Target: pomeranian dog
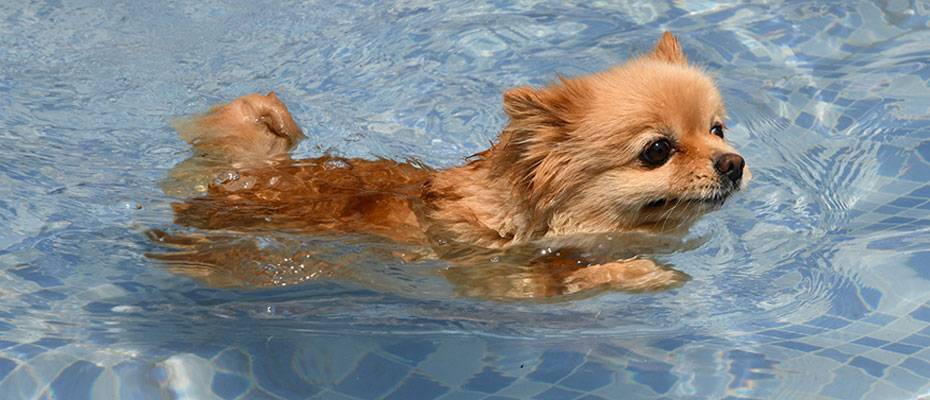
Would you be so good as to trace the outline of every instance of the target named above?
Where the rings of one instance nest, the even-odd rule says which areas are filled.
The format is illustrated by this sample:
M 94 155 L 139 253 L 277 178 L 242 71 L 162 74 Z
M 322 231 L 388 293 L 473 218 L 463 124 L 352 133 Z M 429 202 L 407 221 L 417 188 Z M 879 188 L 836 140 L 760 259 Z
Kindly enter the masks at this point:
M 608 232 L 623 240 L 636 233 L 658 237 L 681 234 L 702 215 L 718 208 L 733 194 L 746 186 L 751 176 L 743 158 L 725 140 L 725 107 L 714 81 L 700 69 L 690 65 L 676 38 L 666 31 L 652 51 L 607 71 L 561 80 L 544 88 L 520 87 L 504 92 L 503 103 L 509 122 L 490 148 L 469 158 L 463 166 L 438 171 L 414 163 L 329 157 L 294 160 L 287 154 L 304 135 L 275 93 L 247 95 L 175 125 L 181 136 L 194 147 L 195 156 L 174 168 L 166 184 L 168 193 L 184 194 L 180 187 L 189 187 L 184 201 L 173 204 L 176 224 L 214 233 L 172 234 L 152 230 L 151 236 L 174 251 L 150 255 L 167 262 L 173 269 L 217 286 L 264 286 L 287 283 L 268 268 L 244 267 L 240 260 L 267 261 L 273 258 L 258 246 L 216 239 L 248 232 L 279 232 L 322 235 L 364 235 L 419 249 L 397 256 L 403 260 L 426 257 L 450 261 L 444 273 L 464 295 L 494 298 L 542 298 L 603 289 L 645 291 L 676 287 L 687 281 L 688 275 L 640 257 L 607 259 L 586 247 L 585 235 Z M 320 276 L 338 276 L 339 263 L 315 261 L 312 272 L 293 282 Z M 313 248 L 279 259 L 314 259 Z

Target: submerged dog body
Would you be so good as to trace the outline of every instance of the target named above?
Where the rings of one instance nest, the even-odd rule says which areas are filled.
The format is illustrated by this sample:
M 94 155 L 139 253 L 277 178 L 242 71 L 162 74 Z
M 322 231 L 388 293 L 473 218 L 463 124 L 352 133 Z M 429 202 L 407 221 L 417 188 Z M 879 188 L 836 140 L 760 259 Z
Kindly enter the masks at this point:
M 172 173 L 175 180 L 216 178 L 204 194 L 174 205 L 177 224 L 208 230 L 282 230 L 300 233 L 328 233 L 371 234 L 402 243 L 436 248 L 450 242 L 491 249 L 506 249 L 541 240 L 598 232 L 641 232 L 657 234 L 682 232 L 701 215 L 716 208 L 751 178 L 742 158 L 723 140 L 725 112 L 721 97 L 711 79 L 689 64 L 676 39 L 666 32 L 652 52 L 608 71 L 564 80 L 544 88 L 520 87 L 504 93 L 504 109 L 510 120 L 495 143 L 462 166 L 438 171 L 407 163 L 326 157 L 294 161 L 287 153 L 303 136 L 276 95 L 249 95 L 178 125 L 179 132 L 204 156 L 177 167 Z M 504 292 L 464 291 L 498 297 L 533 297 L 569 293 L 600 286 L 634 290 L 663 288 L 680 284 L 686 276 L 642 259 L 604 261 L 588 260 L 581 250 L 566 248 L 557 256 L 532 257 L 521 263 L 523 282 L 505 286 Z M 192 258 L 204 256 L 202 250 L 185 253 Z M 469 285 L 501 286 L 491 282 L 473 282 Z

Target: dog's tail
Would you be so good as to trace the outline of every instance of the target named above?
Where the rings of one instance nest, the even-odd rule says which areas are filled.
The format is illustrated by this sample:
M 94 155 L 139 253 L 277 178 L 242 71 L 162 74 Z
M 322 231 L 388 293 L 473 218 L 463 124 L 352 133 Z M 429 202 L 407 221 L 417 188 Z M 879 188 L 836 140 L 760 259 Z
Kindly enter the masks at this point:
M 216 106 L 204 114 L 175 121 L 173 125 L 183 139 L 192 145 L 199 154 L 227 162 L 246 164 L 286 159 L 288 153 L 304 136 L 284 104 L 273 91 L 266 95 L 250 94 L 239 98 L 227 104 Z
M 229 103 L 214 107 L 204 114 L 178 120 L 172 124 L 182 138 L 194 147 L 195 155 L 175 166 L 160 186 L 168 195 L 187 196 L 201 194 L 218 175 L 242 169 L 255 168 L 290 161 L 289 153 L 304 136 L 285 106 L 273 91 L 266 95 L 252 94 L 241 97 Z

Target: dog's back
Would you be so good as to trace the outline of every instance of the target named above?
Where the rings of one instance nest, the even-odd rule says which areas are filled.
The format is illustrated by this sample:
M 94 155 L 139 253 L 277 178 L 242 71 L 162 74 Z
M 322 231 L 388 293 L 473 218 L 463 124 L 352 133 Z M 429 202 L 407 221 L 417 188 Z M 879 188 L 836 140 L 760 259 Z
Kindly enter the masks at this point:
M 210 230 L 253 231 L 267 229 L 305 233 L 354 233 L 373 234 L 406 243 L 421 243 L 425 242 L 420 224 L 414 211 L 423 184 L 431 174 L 430 170 L 387 160 L 367 160 L 320 157 L 266 168 L 235 170 L 220 174 L 204 195 L 173 204 L 176 224 Z
M 181 121 L 174 125 L 181 136 L 195 148 L 195 155 L 172 171 L 166 186 L 177 185 L 179 181 L 187 181 L 187 186 L 199 186 L 199 196 L 188 196 L 198 190 L 177 191 L 189 198 L 174 204 L 175 220 L 179 225 L 210 230 L 255 231 L 268 229 L 305 233 L 352 233 L 371 234 L 406 243 L 425 243 L 420 223 L 413 210 L 419 198 L 421 188 L 433 171 L 426 168 L 388 160 L 347 159 L 327 156 L 294 161 L 287 154 L 303 136 L 290 114 L 274 93 L 266 95 L 250 95 L 213 109 L 206 114 Z

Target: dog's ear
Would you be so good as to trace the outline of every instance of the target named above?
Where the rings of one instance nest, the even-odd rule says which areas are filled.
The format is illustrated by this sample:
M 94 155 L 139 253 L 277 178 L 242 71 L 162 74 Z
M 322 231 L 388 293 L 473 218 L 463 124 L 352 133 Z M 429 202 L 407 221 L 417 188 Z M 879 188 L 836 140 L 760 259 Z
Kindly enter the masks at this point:
M 550 105 L 547 96 L 539 90 L 528 86 L 524 86 L 511 89 L 505 92 L 503 96 L 503 102 L 504 110 L 509 117 L 515 121 L 522 121 L 531 119 L 540 122 L 553 118 Z
M 580 81 L 568 78 L 560 77 L 558 82 L 543 88 L 536 88 L 525 86 L 514 88 L 504 92 L 503 101 L 504 110 L 513 122 L 520 124 L 530 124 L 538 126 L 547 126 L 558 127 L 566 125 L 576 117 L 578 108 L 589 96 L 586 86 Z
M 652 58 L 670 63 L 684 65 L 688 63 L 687 58 L 682 49 L 679 42 L 675 36 L 669 32 L 666 31 L 659 40 L 654 49 L 650 55 Z

